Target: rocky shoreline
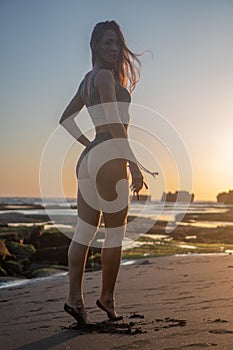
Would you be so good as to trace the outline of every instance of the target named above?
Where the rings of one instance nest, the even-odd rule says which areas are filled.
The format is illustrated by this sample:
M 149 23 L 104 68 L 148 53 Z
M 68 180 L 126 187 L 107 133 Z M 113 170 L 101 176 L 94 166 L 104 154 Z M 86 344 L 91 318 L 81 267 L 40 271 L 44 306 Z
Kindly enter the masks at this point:
M 10 279 L 21 278 L 35 278 L 48 276 L 60 271 L 64 271 L 68 270 L 67 253 L 73 230 L 68 230 L 65 232 L 53 227 L 45 229 L 45 224 L 51 223 L 50 219 L 46 214 L 42 215 L 23 214 L 16 211 L 0 214 L 0 281 L 6 281 Z M 170 233 L 166 235 L 166 228 L 167 222 L 157 221 L 148 232 L 137 239 L 138 246 L 134 247 L 123 252 L 123 258 L 139 258 L 160 256 L 167 255 L 197 253 L 212 253 L 233 252 L 233 233 L 232 226 L 220 226 L 213 228 L 196 227 L 191 225 L 194 220 L 225 221 L 233 222 L 233 208 L 230 208 L 225 212 L 217 214 L 216 213 L 186 214 L 183 220 L 187 225 L 179 225 Z M 89 251 L 87 266 L 87 270 L 91 270 L 101 269 L 100 252 L 100 248 L 95 248 L 91 247 Z M 58 215 L 58 223 L 65 223 L 70 225 L 74 228 L 76 221 L 76 216 L 67 215 L 63 217 Z M 141 223 L 142 227 L 145 222 L 151 219 L 142 218 Z M 102 238 L 103 233 L 99 232 L 99 238 Z M 129 216 L 128 220 L 130 221 L 135 217 Z M 22 224 L 18 226 L 10 226 L 14 224 Z M 136 227 L 139 232 L 141 227 Z
M 0 214 L 0 281 L 2 282 L 17 278 L 35 278 L 48 276 L 60 271 L 68 270 L 67 252 L 72 236 L 72 231 L 67 231 L 64 235 L 59 229 L 52 227 L 45 230 L 45 224 L 49 223 L 47 215 L 35 215 L 31 216 L 22 214 L 15 212 L 16 213 Z M 100 250 L 91 247 L 88 257 L 87 269 L 95 270 L 100 267 Z M 22 225 L 10 226 L 15 223 Z M 76 222 L 71 217 L 70 220 Z M 25 226 L 30 223 L 30 226 Z

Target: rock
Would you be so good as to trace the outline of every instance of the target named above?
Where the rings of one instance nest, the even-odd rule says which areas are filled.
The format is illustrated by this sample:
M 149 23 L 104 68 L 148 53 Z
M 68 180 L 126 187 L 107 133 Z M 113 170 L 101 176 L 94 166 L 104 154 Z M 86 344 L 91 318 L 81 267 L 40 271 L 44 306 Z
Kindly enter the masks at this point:
M 233 204 L 233 190 L 229 190 L 228 193 L 226 192 L 219 193 L 217 196 L 217 202 L 227 204 Z
M 32 263 L 31 263 L 27 270 L 24 272 L 24 276 L 28 278 L 31 278 L 31 276 L 34 272 L 35 271 L 42 269 L 47 269 L 49 268 L 61 271 L 68 271 L 68 266 L 67 266 L 52 264 L 38 263 L 34 262 Z
M 40 250 L 41 248 L 54 247 L 62 247 L 66 246 L 68 247 L 70 243 L 70 239 L 58 230 L 56 229 L 51 229 L 51 231 L 45 231 L 42 236 L 40 240 Z
M 44 233 L 44 226 L 42 225 L 36 225 L 36 226 L 28 228 L 28 227 L 23 228 L 25 229 L 23 236 L 23 240 L 24 244 L 32 244 L 36 249 L 39 248 L 41 239 Z
M 3 231 L 1 230 L 0 234 L 0 238 L 5 240 L 18 241 L 19 241 L 18 232 L 8 228 L 8 231 L 7 229 Z
M 191 194 L 187 191 L 177 191 L 174 193 L 169 192 L 167 193 L 163 192 L 161 199 L 162 202 L 178 202 L 176 201 L 183 202 L 193 202 L 194 200 L 194 194 Z
M 27 269 L 30 265 L 31 263 L 30 259 L 26 258 L 24 258 L 19 260 L 18 259 L 18 263 L 19 263 L 25 268 L 23 269 Z
M 50 276 L 56 273 L 61 272 L 61 270 L 53 268 L 39 268 L 41 269 L 37 269 L 34 271 L 29 275 L 28 274 L 28 278 L 38 278 Z
M 6 270 L 7 274 L 13 275 L 14 276 L 19 274 L 23 272 L 24 268 L 24 266 L 18 262 L 16 261 L 10 260 L 2 262 L 3 269 Z
M 148 259 L 144 259 L 144 260 L 138 262 L 138 265 L 145 265 L 150 264 L 150 261 Z
M 10 253 L 15 255 L 16 257 L 16 259 L 29 258 L 33 256 L 36 252 L 36 250 L 34 246 L 30 244 L 21 244 L 17 242 L 10 241 L 6 241 L 6 245 L 9 250 Z
M 27 226 L 19 226 L 14 228 L 10 227 L 0 229 L 0 237 L 1 239 L 5 239 L 8 241 L 13 241 L 20 242 L 26 244 L 33 244 L 38 241 L 43 233 L 44 226 L 42 225 L 34 225 L 29 227 Z
M 5 256 L 11 257 L 12 255 L 9 251 L 5 243 L 5 240 L 0 240 L 0 261 L 4 260 L 7 257 Z
M 68 253 L 68 246 L 63 246 L 59 247 L 50 247 L 39 249 L 37 251 L 33 257 L 33 261 L 35 262 L 52 264 L 65 265 L 67 266 L 68 264 L 67 251 Z
M 6 271 L 3 267 L 0 266 L 0 274 L 1 278 L 3 276 L 8 276 L 7 272 Z
M 226 192 L 222 192 L 218 194 L 217 197 L 217 202 L 220 203 L 226 203 L 228 195 L 228 193 Z

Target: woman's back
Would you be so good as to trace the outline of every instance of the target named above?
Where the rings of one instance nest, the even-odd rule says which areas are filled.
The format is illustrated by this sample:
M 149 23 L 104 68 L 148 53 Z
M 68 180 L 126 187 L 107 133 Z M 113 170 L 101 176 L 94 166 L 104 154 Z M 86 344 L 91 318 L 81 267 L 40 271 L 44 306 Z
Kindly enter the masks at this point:
M 84 103 L 88 109 L 91 118 L 95 126 L 105 125 L 107 122 L 103 109 L 101 105 L 101 101 L 99 93 L 95 83 L 96 75 L 102 70 L 100 69 L 96 70 L 93 70 L 87 73 L 84 78 L 80 84 L 79 89 L 80 94 Z M 127 89 L 120 84 L 120 83 L 115 80 L 116 103 L 118 103 L 118 107 L 122 122 L 124 125 L 128 125 L 129 121 L 129 105 L 131 101 L 131 96 Z

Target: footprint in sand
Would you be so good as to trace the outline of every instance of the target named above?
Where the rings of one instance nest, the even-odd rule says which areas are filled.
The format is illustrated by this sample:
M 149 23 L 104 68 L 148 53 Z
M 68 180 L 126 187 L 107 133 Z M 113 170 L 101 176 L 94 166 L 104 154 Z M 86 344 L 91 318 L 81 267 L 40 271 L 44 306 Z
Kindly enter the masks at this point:
M 144 319 L 144 315 L 136 313 L 134 313 L 130 315 L 129 318 L 129 319 L 136 318 Z
M 29 312 L 36 312 L 41 311 L 45 308 L 41 307 L 40 308 L 34 309 L 29 310 Z
M 172 347 L 171 349 L 171 347 L 164 349 L 167 350 L 187 350 L 187 348 L 197 349 L 197 350 L 201 348 L 209 348 L 211 346 L 216 346 L 219 344 L 213 343 L 190 343 L 192 344 L 187 344 L 183 346 L 176 347 Z
M 159 331 L 163 329 L 167 329 L 173 327 L 182 327 L 186 326 L 187 322 L 186 320 L 173 319 L 168 317 L 164 318 L 166 319 L 156 319 L 155 322 L 160 324 L 153 330 L 158 331 Z
M 233 331 L 224 329 L 216 329 L 214 330 L 210 330 L 209 333 L 218 334 L 233 334 Z
M 228 321 L 223 319 L 217 318 L 219 319 L 212 320 L 208 319 L 207 322 L 212 323 L 227 323 Z M 205 319 L 202 320 L 205 321 Z
M 46 302 L 52 302 L 59 301 L 63 298 L 50 298 L 52 299 L 47 299 Z

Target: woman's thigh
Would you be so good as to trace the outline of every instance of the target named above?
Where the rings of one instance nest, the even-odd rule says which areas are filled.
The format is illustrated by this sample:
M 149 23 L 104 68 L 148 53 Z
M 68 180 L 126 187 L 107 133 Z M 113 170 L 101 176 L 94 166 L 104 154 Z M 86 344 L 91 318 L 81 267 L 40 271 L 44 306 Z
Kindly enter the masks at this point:
M 100 221 L 100 215 L 101 213 L 95 184 L 91 178 L 88 169 L 87 165 L 87 161 L 88 153 L 86 148 L 82 153 L 78 161 L 76 168 L 76 172 L 78 183 L 77 206 L 78 213 L 78 217 L 83 221 L 93 226 L 98 226 Z
M 121 159 L 117 159 L 106 162 L 100 169 L 97 175 L 96 180 L 96 185 L 98 193 L 103 200 L 109 202 L 109 207 L 111 206 L 111 202 L 119 200 L 115 210 L 104 210 L 103 214 L 105 225 L 105 227 L 115 227 L 124 226 L 126 223 L 128 211 L 129 195 L 129 190 L 127 174 L 126 162 Z M 118 185 L 121 183 L 120 187 Z
M 91 203 L 89 199 L 85 198 L 85 192 L 87 191 L 91 193 L 92 198 L 96 201 L 95 190 L 96 189 L 86 188 L 82 189 L 80 185 L 78 186 L 77 205 L 78 217 L 83 221 L 93 226 L 98 227 L 100 223 L 100 218 L 101 212 L 98 205 L 93 205 L 92 200 Z

